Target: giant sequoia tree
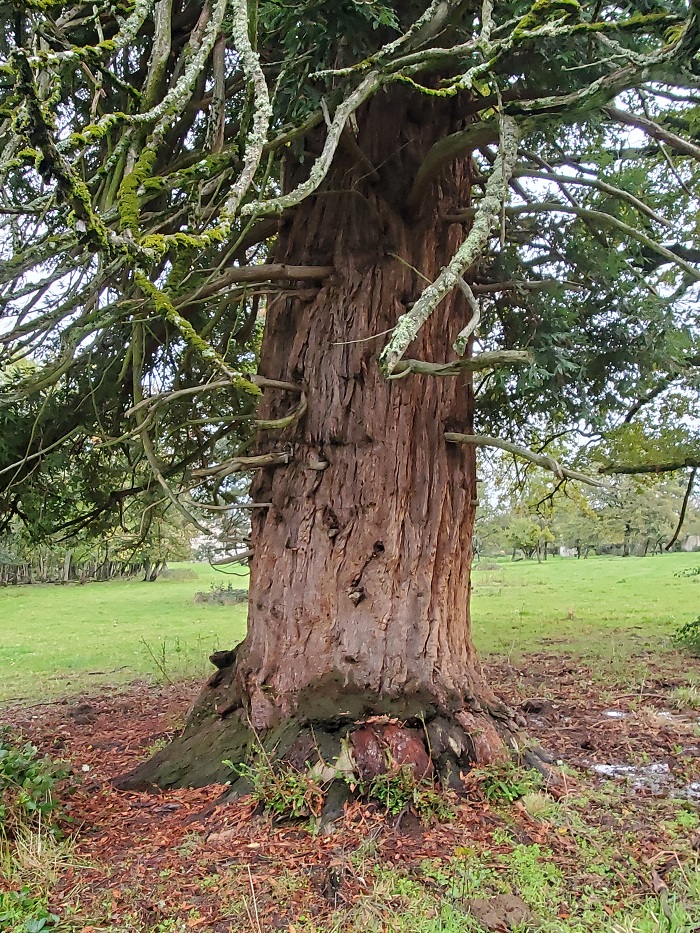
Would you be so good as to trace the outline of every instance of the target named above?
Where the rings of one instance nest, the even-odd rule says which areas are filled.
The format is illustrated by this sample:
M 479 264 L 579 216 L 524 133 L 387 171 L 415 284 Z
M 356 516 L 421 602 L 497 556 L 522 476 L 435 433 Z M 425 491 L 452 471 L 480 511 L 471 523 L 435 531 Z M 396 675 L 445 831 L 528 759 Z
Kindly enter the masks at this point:
M 688 400 L 698 359 L 694 297 L 700 275 L 700 251 L 695 247 L 700 73 L 699 0 L 533 0 L 322 0 L 119 0 L 115 3 L 5 2 L 1 67 L 3 264 L 0 274 L 3 359 L 16 369 L 3 388 L 4 419 L 12 428 L 0 474 L 6 516 L 22 517 L 24 497 L 50 506 L 56 491 L 44 477 L 58 451 L 111 464 L 104 486 L 68 521 L 73 526 L 125 508 L 155 494 L 195 519 L 236 507 L 234 476 L 252 473 L 249 632 L 239 650 L 222 654 L 181 738 L 136 776 L 165 783 L 206 781 L 226 773 L 220 761 L 244 757 L 254 737 L 302 761 L 315 741 L 378 715 L 425 723 L 433 756 L 459 767 L 497 755 L 513 724 L 483 679 L 470 638 L 469 596 L 478 445 L 503 445 L 567 478 L 587 478 L 522 444 L 572 426 L 595 432 L 630 418 L 680 384 Z M 698 454 L 680 437 L 676 461 L 693 466 Z M 374 730 L 400 754 L 401 742 L 375 720 Z

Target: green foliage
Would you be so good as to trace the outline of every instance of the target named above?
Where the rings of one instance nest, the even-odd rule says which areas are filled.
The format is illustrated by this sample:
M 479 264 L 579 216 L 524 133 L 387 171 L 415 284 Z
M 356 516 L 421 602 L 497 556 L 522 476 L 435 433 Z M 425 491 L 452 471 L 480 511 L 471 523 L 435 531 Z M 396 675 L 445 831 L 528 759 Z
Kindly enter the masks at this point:
M 253 798 L 262 804 L 266 810 L 281 818 L 299 819 L 320 816 L 325 798 L 325 790 L 308 770 L 301 771 L 288 764 L 272 763 L 263 751 L 254 764 L 239 763 L 235 765 L 230 761 L 224 760 L 224 764 L 231 768 L 237 776 L 246 779 L 251 785 Z
M 40 757 L 37 748 L 30 743 L 23 743 L 6 728 L 0 729 L 0 836 L 9 837 L 16 835 L 18 831 L 37 825 L 51 828 L 62 812 L 57 793 L 61 784 L 70 773 L 66 766 L 52 760 L 47 756 Z
M 485 500 L 477 515 L 477 530 L 481 553 L 490 554 L 518 549 L 531 558 L 547 543 L 576 550 L 580 557 L 593 553 L 618 553 L 625 556 L 658 553 L 671 538 L 676 529 L 687 485 L 687 475 L 622 476 L 608 489 L 563 487 L 556 477 L 534 470 L 518 481 L 506 472 L 507 464 L 502 461 L 493 470 L 487 481 Z M 680 547 L 687 534 L 694 534 L 700 513 L 692 498 L 687 507 L 683 528 L 676 547 Z M 499 508 L 490 503 L 497 497 L 500 501 Z M 590 466 L 587 471 L 593 473 L 595 468 Z
M 541 775 L 536 771 L 529 769 L 525 769 L 513 762 L 506 762 L 492 765 L 487 768 L 478 769 L 470 773 L 470 779 L 476 781 L 488 801 L 493 803 L 500 802 L 511 803 L 542 788 L 543 782 Z
M 23 887 L 20 891 L 0 892 L 0 926 L 10 933 L 37 933 L 54 929 L 61 918 L 48 908 L 46 895 L 37 894 L 29 887 Z
M 700 657 L 700 615 L 698 617 L 684 624 L 677 629 L 674 636 L 675 643 L 685 649 L 694 655 Z
M 423 823 L 429 823 L 434 820 L 447 821 L 454 818 L 454 810 L 446 794 L 430 780 L 417 778 L 414 767 L 407 765 L 397 765 L 391 762 L 387 771 L 374 777 L 368 782 L 359 783 L 361 796 L 380 802 L 390 814 L 396 815 L 412 809 Z

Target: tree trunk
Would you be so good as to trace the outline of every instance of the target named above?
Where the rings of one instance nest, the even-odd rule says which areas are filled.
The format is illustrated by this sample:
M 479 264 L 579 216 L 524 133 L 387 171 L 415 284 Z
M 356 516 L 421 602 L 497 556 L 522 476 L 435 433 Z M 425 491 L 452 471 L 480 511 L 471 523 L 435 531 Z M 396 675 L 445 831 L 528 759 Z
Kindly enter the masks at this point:
M 298 744 L 298 729 L 312 723 L 315 735 L 354 728 L 368 717 L 385 715 L 427 725 L 434 758 L 453 750 L 454 764 L 464 767 L 501 756 L 507 712 L 485 683 L 471 640 L 469 603 L 476 488 L 474 447 L 445 443 L 445 431 L 473 432 L 472 379 L 416 376 L 387 381 L 379 371 L 378 356 L 398 318 L 454 254 L 465 233 L 461 225 L 444 223 L 444 214 L 470 203 L 470 160 L 462 160 L 443 174 L 419 213 L 407 217 L 405 208 L 413 178 L 432 142 L 463 126 L 456 102 L 418 96 L 402 87 L 374 97 L 361 116 L 359 136 L 348 138 L 322 191 L 302 204 L 280 230 L 276 259 L 291 264 L 333 264 L 336 271 L 311 301 L 287 296 L 269 302 L 259 371 L 266 377 L 303 385 L 309 403 L 305 418 L 285 431 L 262 431 L 258 452 L 285 451 L 292 456 L 288 466 L 261 469 L 253 483 L 252 498 L 272 505 L 253 512 L 248 635 L 237 651 L 216 655 L 217 671 L 201 695 L 182 737 L 135 773 L 123 786 L 198 784 L 230 775 L 222 760 L 245 757 L 255 734 L 279 755 Z M 471 316 L 462 294 L 456 290 L 434 313 L 409 351 L 411 356 L 440 362 L 455 357 L 449 347 Z M 293 393 L 267 388 L 261 406 L 262 418 L 281 418 L 297 404 Z M 286 187 L 295 186 L 309 168 L 290 164 Z
M 631 550 L 630 544 L 631 538 L 631 525 L 626 522 L 623 542 L 622 555 L 624 557 L 630 556 Z

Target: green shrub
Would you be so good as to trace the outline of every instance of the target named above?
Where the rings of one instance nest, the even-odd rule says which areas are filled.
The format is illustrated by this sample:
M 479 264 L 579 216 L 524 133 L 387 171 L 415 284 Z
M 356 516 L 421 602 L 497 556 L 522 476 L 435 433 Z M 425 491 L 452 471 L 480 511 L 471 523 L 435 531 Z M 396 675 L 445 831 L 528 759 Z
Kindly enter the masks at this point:
M 700 656 L 700 616 L 695 619 L 685 624 L 676 630 L 674 637 L 675 643 L 695 655 Z
M 412 808 L 423 823 L 430 823 L 435 819 L 441 822 L 454 819 L 454 810 L 444 793 L 429 779 L 418 779 L 411 765 L 398 765 L 391 761 L 389 770 L 358 786 L 362 797 L 379 801 L 392 816 Z
M 29 742 L 23 743 L 8 728 L 0 729 L 0 837 L 8 838 L 15 835 L 20 828 L 30 828 L 37 822 L 49 827 L 60 812 L 56 791 L 59 783 L 68 777 L 70 771 L 63 763 L 53 761 L 47 756 L 39 757 L 38 748 Z

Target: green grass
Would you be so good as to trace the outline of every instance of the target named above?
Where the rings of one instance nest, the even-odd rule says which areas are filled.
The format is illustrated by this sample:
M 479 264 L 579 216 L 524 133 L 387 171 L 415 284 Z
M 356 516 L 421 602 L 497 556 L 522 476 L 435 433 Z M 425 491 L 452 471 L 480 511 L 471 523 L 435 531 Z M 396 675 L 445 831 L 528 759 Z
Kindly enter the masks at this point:
M 194 604 L 195 592 L 209 590 L 211 584 L 232 581 L 234 587 L 245 586 L 245 576 L 225 576 L 202 564 L 173 565 L 174 575 L 149 584 L 137 580 L 81 585 L 8 587 L 0 590 L 0 703 L 15 698 L 41 698 L 87 690 L 104 683 L 119 684 L 147 675 L 163 676 L 162 667 L 172 679 L 183 674 L 201 675 L 208 670 L 207 656 L 214 648 L 234 646 L 244 635 L 246 607 Z M 546 563 L 499 561 L 494 570 L 475 570 L 473 609 L 474 639 L 481 653 L 517 655 L 551 646 L 590 657 L 622 660 L 647 649 L 656 651 L 669 644 L 675 628 L 699 615 L 700 576 L 676 577 L 678 571 L 700 564 L 700 555 L 675 554 L 643 558 L 549 559 Z
M 475 570 L 472 612 L 475 643 L 480 652 L 518 655 L 555 644 L 557 651 L 567 650 L 589 657 L 611 659 L 667 646 L 678 626 L 697 617 L 700 611 L 700 576 L 676 577 L 679 571 L 700 565 L 700 554 L 671 554 L 645 558 L 591 557 L 586 560 L 552 558 L 540 564 L 535 561 L 500 562 L 497 570 Z
M 99 685 L 125 683 L 148 674 L 163 677 L 162 665 L 172 679 L 185 674 L 202 674 L 210 668 L 208 656 L 213 649 L 233 647 L 245 634 L 246 606 L 223 606 L 194 603 L 197 591 L 208 592 L 211 584 L 232 581 L 235 588 L 247 585 L 247 576 L 225 576 L 204 564 L 172 565 L 171 576 L 149 583 L 136 580 L 62 586 L 48 585 L 9 587 L 0 590 L 0 703 L 15 698 L 42 698 L 91 689 Z

